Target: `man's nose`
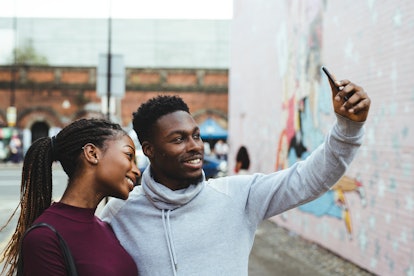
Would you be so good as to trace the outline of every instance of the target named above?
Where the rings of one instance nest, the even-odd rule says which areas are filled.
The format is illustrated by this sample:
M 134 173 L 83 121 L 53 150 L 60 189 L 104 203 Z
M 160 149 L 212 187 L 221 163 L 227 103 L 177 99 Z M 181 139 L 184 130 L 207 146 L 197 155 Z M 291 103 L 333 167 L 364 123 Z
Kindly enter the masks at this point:
M 189 145 L 188 145 L 191 150 L 197 150 L 199 151 L 200 149 L 204 149 L 204 145 L 201 139 L 194 139 L 192 136 L 189 140 Z

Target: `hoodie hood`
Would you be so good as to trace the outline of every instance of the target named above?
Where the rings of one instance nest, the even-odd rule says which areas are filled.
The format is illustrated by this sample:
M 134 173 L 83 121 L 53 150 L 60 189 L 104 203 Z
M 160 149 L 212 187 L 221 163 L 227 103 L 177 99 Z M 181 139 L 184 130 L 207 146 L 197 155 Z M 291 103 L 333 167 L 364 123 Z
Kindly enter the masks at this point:
M 188 203 L 195 197 L 199 194 L 204 187 L 205 177 L 204 172 L 202 172 L 202 178 L 200 182 L 196 184 L 191 185 L 184 189 L 174 191 L 157 182 L 152 178 L 150 166 L 148 166 L 144 172 L 142 178 L 141 184 L 147 198 L 155 207 L 161 210 L 173 210 Z

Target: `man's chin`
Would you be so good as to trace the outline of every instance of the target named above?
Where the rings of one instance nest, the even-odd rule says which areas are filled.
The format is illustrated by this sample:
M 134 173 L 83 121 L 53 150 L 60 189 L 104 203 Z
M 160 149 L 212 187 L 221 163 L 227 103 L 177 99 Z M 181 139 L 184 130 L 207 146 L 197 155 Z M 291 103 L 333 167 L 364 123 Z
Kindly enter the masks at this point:
M 187 180 L 189 185 L 193 185 L 197 184 L 203 180 L 203 175 L 201 172 L 199 175 L 192 177 L 187 178 Z

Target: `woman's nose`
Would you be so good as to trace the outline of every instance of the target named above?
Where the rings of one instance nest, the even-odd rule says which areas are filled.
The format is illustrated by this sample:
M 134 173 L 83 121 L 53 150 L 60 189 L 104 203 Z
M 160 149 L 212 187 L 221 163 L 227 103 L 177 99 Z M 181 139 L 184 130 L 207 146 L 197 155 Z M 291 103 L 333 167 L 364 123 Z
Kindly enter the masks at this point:
M 142 177 L 141 176 L 141 172 L 137 166 L 137 163 L 135 162 L 133 162 L 132 171 L 136 176 L 136 178 Z

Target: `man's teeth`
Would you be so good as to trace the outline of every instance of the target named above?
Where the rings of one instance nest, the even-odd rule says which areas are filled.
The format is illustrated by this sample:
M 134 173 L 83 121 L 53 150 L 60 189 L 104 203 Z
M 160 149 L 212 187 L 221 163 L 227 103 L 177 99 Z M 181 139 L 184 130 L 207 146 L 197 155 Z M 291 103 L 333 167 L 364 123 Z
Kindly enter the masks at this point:
M 197 164 L 201 162 L 201 159 L 195 159 L 187 161 L 189 163 L 193 164 Z
M 134 185 L 134 182 L 129 178 L 127 178 L 127 181 L 132 185 Z

